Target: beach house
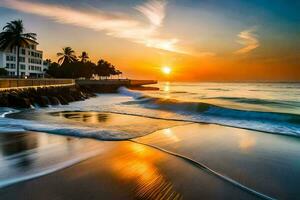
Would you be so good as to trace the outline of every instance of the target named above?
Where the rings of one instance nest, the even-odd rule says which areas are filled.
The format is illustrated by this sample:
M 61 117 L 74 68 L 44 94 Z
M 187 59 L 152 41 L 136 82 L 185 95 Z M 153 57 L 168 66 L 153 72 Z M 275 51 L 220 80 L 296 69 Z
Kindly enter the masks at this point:
M 44 69 L 46 69 L 48 66 L 44 64 L 43 59 L 43 51 L 37 49 L 38 42 L 32 41 L 32 42 L 28 48 L 20 48 L 19 57 L 19 65 L 20 75 L 23 77 L 27 76 L 34 77 L 43 77 L 45 72 Z M 9 76 L 16 76 L 17 74 L 17 55 L 16 48 L 12 48 L 14 49 L 9 49 L 4 51 L 0 51 L 0 68 L 5 68 L 8 72 Z

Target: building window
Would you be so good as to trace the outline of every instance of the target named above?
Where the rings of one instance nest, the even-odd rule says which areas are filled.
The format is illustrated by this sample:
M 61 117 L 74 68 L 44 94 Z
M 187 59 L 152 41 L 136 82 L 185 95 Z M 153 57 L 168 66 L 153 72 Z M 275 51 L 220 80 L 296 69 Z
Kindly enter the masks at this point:
M 12 56 L 6 56 L 6 60 L 9 61 L 16 61 L 16 57 Z
M 6 63 L 6 68 L 9 68 L 10 65 L 8 64 L 10 63 Z
M 21 70 L 26 70 L 26 66 L 23 64 L 21 64 L 20 67 Z
M 19 57 L 19 61 L 21 62 L 25 62 L 25 57 Z
M 25 49 L 21 49 L 21 54 L 24 55 L 26 54 L 26 50 Z
M 11 63 L 10 66 L 11 69 L 15 69 L 15 64 Z

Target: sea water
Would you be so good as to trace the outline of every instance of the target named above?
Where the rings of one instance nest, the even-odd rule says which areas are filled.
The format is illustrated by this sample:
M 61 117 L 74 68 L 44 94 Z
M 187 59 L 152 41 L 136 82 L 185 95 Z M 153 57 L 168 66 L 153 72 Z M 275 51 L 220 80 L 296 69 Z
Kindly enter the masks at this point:
M 124 140 L 138 138 L 162 130 L 168 137 L 164 141 L 177 139 L 181 137 L 180 141 L 175 140 L 170 147 L 165 143 L 156 139 L 149 142 L 153 145 L 191 157 L 197 161 L 206 163 L 211 168 L 229 176 L 242 183 L 246 176 L 241 178 L 239 174 L 232 173 L 226 167 L 238 167 L 241 160 L 258 163 L 263 159 L 268 159 L 269 171 L 275 180 L 282 180 L 275 170 L 287 165 L 293 170 L 297 172 L 297 162 L 285 159 L 287 163 L 281 163 L 288 154 L 293 154 L 292 158 L 296 158 L 300 134 L 300 84 L 296 83 L 174 83 L 165 82 L 155 85 L 160 89 L 153 91 L 135 91 L 120 87 L 118 94 L 98 94 L 97 97 L 73 103 L 45 108 L 37 108 L 21 110 L 6 108 L 0 108 L 0 122 L 1 146 L 5 147 L 9 138 L 14 138 L 14 132 L 22 133 L 28 131 L 42 132 L 61 135 L 91 138 L 101 140 Z M 59 142 L 59 147 L 64 152 L 62 158 L 54 158 L 50 164 L 46 162 L 49 153 L 54 155 L 55 151 L 41 151 L 37 148 L 44 145 L 38 145 L 34 150 L 25 148 L 25 150 L 13 155 L 7 155 L 7 148 L 1 150 L 1 158 L 0 168 L 5 169 L 0 175 L 3 185 L 20 181 L 15 174 L 21 177 L 34 177 L 48 173 L 69 165 L 80 161 L 98 153 L 95 149 L 82 153 L 80 149 L 86 145 L 79 143 L 80 148 L 69 155 L 65 153 L 66 142 Z M 208 148 L 199 148 L 199 142 L 191 144 L 196 136 L 188 137 L 189 131 L 180 135 L 168 133 L 169 127 L 188 127 L 192 123 L 217 124 L 223 126 L 259 131 L 253 134 L 252 140 L 247 140 L 246 147 L 253 141 L 254 135 L 257 152 L 253 155 L 247 151 L 237 151 L 241 145 L 232 146 L 225 148 L 236 137 L 239 142 L 239 137 L 250 136 L 251 132 L 243 134 L 239 132 L 234 135 L 230 130 L 218 135 L 218 140 L 210 140 L 216 137 L 214 132 L 206 144 L 222 145 L 217 148 L 209 148 L 210 153 L 206 154 Z M 20 172 L 15 173 L 10 166 L 14 163 L 22 163 L 23 154 L 29 157 L 36 157 L 38 167 L 33 167 L 24 175 L 22 166 Z M 231 161 L 224 165 L 211 163 L 214 159 L 203 160 L 207 155 L 209 159 L 215 153 L 218 157 L 226 155 L 230 158 L 235 155 L 234 160 L 237 164 Z M 265 186 L 265 181 L 261 182 L 261 189 L 256 182 L 252 183 L 248 179 L 244 182 L 246 186 L 252 186 L 259 191 Z M 232 140 L 226 143 L 219 136 L 226 137 L 226 133 Z M 211 133 L 208 131 L 197 137 L 197 141 L 207 137 L 203 135 Z M 242 152 L 237 155 L 230 152 L 233 147 L 238 148 L 233 152 Z M 292 150 L 285 148 L 284 144 L 293 146 Z M 269 133 L 275 134 L 275 136 L 261 137 Z M 277 141 L 277 146 L 271 145 L 270 141 Z M 68 141 L 66 143 L 78 146 L 77 142 L 73 143 Z M 267 152 L 279 151 L 274 155 Z M 195 127 L 191 131 L 197 135 Z M 249 164 L 250 171 L 255 168 Z M 274 137 L 278 134 L 286 137 Z M 222 153 L 217 153 L 218 149 L 222 149 Z M 287 185 L 290 189 L 291 194 L 294 190 Z M 64 137 L 58 141 L 65 141 Z M 199 126 L 199 131 L 204 129 Z M 276 163 L 271 160 L 276 158 Z M 141 138 L 143 142 L 148 141 Z M 263 167 L 261 171 L 266 171 Z
M 99 94 L 96 98 L 92 98 L 85 101 L 75 102 L 65 106 L 57 106 L 46 108 L 40 108 L 25 110 L 18 110 L 7 108 L 2 108 L 0 123 L 0 132 L 6 132 L 18 130 L 27 130 L 47 132 L 70 135 L 79 135 L 83 137 L 91 135 L 100 139 L 109 140 L 127 139 L 142 136 L 157 130 L 154 126 L 138 126 L 127 131 L 123 131 L 125 125 L 105 128 L 97 126 L 88 126 L 84 123 L 76 125 L 67 123 L 67 120 L 52 120 L 56 117 L 49 118 L 51 113 L 77 111 L 104 112 L 143 117 L 186 122 L 200 122 L 217 124 L 234 127 L 249 129 L 277 134 L 282 134 L 300 137 L 300 84 L 294 83 L 180 83 L 170 83 L 166 82 L 158 84 L 160 90 L 156 91 L 132 91 L 125 88 L 120 88 L 118 94 Z M 17 113 L 21 113 L 19 119 L 8 118 L 12 112 Z

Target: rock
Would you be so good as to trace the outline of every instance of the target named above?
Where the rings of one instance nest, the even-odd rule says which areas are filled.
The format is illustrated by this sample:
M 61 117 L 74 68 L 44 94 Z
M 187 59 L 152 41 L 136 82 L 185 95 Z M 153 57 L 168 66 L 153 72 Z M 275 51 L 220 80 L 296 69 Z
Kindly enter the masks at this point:
M 54 97 L 50 96 L 49 98 L 51 105 L 59 105 L 60 103 L 59 99 L 56 97 Z
M 9 107 L 24 108 L 30 108 L 31 104 L 29 99 L 28 98 L 24 98 L 20 97 L 15 93 L 11 93 L 13 94 L 8 94 L 7 98 L 8 100 L 8 105 Z
M 4 91 L 0 91 L 0 106 L 12 107 L 19 108 L 29 108 L 33 105 L 37 105 L 41 107 L 46 107 L 49 105 L 59 105 L 57 104 L 67 105 L 69 102 L 85 100 L 85 99 L 96 96 L 90 89 L 77 86 L 69 86 L 65 87 L 30 88 L 11 90 Z
M 58 98 L 61 105 L 68 105 L 68 101 L 62 96 L 60 95 L 56 97 Z
M 46 107 L 50 104 L 48 98 L 47 98 L 44 96 L 36 96 L 35 100 L 34 98 L 35 102 L 33 103 L 35 103 L 40 107 Z

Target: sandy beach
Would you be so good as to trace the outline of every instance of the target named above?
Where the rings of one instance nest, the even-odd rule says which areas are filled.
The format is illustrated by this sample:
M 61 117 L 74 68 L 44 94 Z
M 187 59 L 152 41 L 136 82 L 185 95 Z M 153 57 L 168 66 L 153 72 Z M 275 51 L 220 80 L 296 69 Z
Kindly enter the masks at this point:
M 180 159 L 149 147 L 128 141 L 118 142 L 89 141 L 89 139 L 74 139 L 84 143 L 92 142 L 88 144 L 98 143 L 94 148 L 102 148 L 101 153 L 94 157 L 62 170 L 50 174 L 2 188 L 0 192 L 1 199 L 105 199 L 196 199 L 200 198 L 211 199 L 211 198 L 218 199 L 238 197 L 244 199 L 252 199 L 256 197 L 219 179 Z M 62 137 L 51 135 L 51 140 Z M 44 133 L 29 133 L 27 134 L 45 135 Z
M 275 198 L 292 198 L 298 196 L 297 183 L 299 179 L 299 161 L 299 140 L 288 137 L 214 125 L 193 123 L 157 131 L 152 134 L 129 141 L 99 141 L 91 139 L 84 139 L 30 132 L 26 133 L 9 133 L 13 138 L 1 138 L 2 156 L 7 145 L 15 145 L 15 152 L 6 153 L 6 159 L 9 155 L 11 160 L 17 160 L 7 165 L 13 168 L 19 168 L 20 174 L 29 173 L 36 173 L 40 170 L 44 170 L 45 166 L 56 166 L 77 157 L 84 158 L 76 164 L 34 179 L 24 181 L 4 187 L 0 191 L 1 199 L 145 199 L 226 199 L 230 198 L 249 199 L 261 198 L 260 196 L 252 193 L 223 179 L 180 157 L 171 154 L 175 153 L 194 160 L 239 183 L 260 194 Z M 1 171 L 1 177 L 9 179 L 9 169 Z M 25 156 L 31 157 L 29 164 L 23 161 Z M 26 153 L 22 154 L 21 146 Z M 5 163 L 0 166 L 4 169 Z M 267 183 L 272 179 L 271 185 Z M 18 154 L 14 159 L 13 154 Z

